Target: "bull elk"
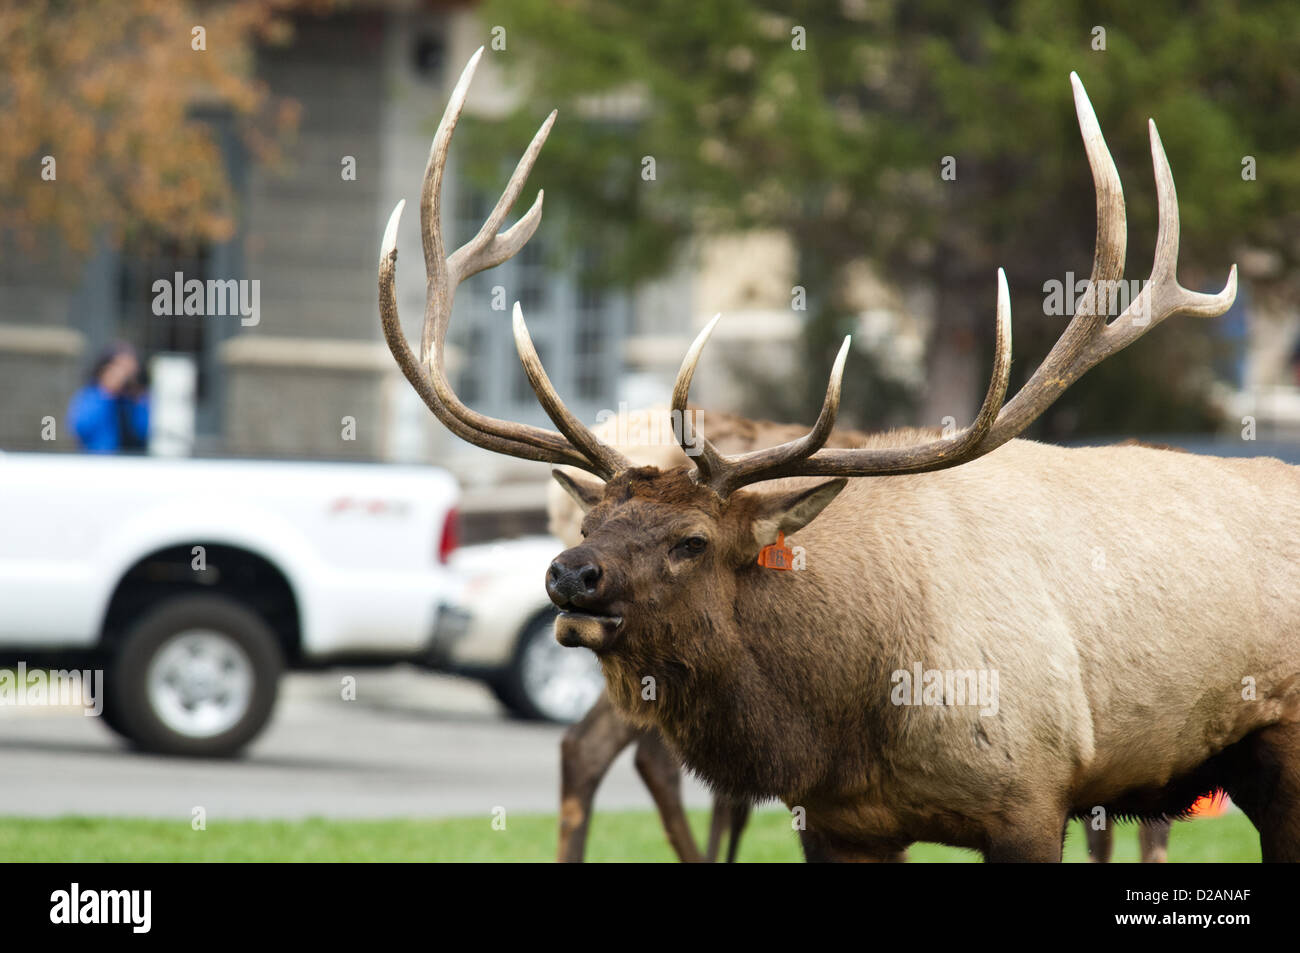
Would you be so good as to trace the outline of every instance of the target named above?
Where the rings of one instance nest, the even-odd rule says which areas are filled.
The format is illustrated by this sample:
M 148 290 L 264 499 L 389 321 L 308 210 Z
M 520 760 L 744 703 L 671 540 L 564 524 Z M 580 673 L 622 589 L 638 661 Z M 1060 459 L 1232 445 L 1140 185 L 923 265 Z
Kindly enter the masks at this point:
M 848 341 L 835 360 L 822 410 L 808 434 L 770 448 L 729 457 L 702 438 L 689 466 L 634 467 L 565 408 L 540 363 L 516 303 L 514 337 L 528 380 L 557 431 L 490 418 L 463 405 L 447 381 L 442 350 L 457 284 L 516 253 L 540 222 L 542 194 L 513 227 L 500 231 L 555 117 L 545 120 L 478 235 L 447 257 L 439 222 L 441 180 L 451 139 L 478 57 L 462 73 L 434 139 L 420 200 L 428 296 L 419 360 L 400 331 L 394 293 L 398 207 L 388 225 L 380 258 L 380 307 L 385 336 L 405 376 L 445 426 L 472 444 L 516 457 L 575 467 L 599 479 L 556 476 L 586 511 L 582 544 L 560 553 L 546 574 L 561 643 L 597 652 L 615 708 L 633 724 L 656 729 L 716 792 L 743 799 L 780 798 L 802 822 L 801 839 L 808 860 L 894 860 L 917 839 L 979 850 L 990 861 L 1060 861 L 1066 820 L 1092 809 L 1151 818 L 1179 814 L 1210 789 L 1222 786 L 1258 829 L 1264 860 L 1300 860 L 1300 472 L 1273 459 L 1228 460 L 1133 447 L 1069 449 L 1016 439 L 1081 374 L 1175 314 L 1217 317 L 1236 299 L 1236 268 L 1217 295 L 1188 291 L 1177 283 L 1178 207 L 1172 176 L 1154 122 L 1149 128 L 1159 211 L 1154 264 L 1145 288 L 1112 322 L 1099 298 L 1123 274 L 1127 228 L 1120 180 L 1081 82 L 1071 74 L 1076 110 L 1096 190 L 1097 234 L 1089 288 L 1059 340 L 1016 396 L 1003 406 L 1010 373 L 1010 305 L 1005 276 L 999 271 L 993 377 L 973 424 L 949 437 L 913 428 L 877 435 L 860 448 L 825 448 L 836 418 Z M 756 565 L 757 553 L 784 532 L 807 550 L 806 570 L 778 573 Z M 682 411 L 711 322 L 688 350 L 673 391 L 672 408 Z M 993 692 L 968 705 L 966 673 Z

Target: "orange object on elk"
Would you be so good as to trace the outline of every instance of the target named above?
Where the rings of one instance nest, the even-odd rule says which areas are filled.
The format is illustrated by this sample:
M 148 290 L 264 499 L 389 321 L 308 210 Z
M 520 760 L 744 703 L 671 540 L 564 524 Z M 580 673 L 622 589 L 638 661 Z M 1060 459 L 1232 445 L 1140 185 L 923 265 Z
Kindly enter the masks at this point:
M 777 542 L 766 546 L 761 549 L 757 561 L 758 565 L 771 569 L 788 570 L 793 569 L 793 551 L 784 544 L 784 533 L 779 533 Z

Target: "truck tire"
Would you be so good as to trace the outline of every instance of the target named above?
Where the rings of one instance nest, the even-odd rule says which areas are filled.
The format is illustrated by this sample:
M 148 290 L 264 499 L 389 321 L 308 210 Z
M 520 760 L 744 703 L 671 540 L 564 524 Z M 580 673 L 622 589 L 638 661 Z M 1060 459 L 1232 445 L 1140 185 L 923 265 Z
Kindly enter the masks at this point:
M 238 752 L 265 727 L 275 704 L 283 660 L 276 636 L 263 619 L 239 601 L 219 595 L 197 594 L 169 598 L 146 611 L 131 623 L 111 660 L 107 674 L 105 711 L 113 711 L 111 728 L 145 751 L 199 757 L 228 757 Z
M 106 682 L 105 697 L 99 721 L 114 733 L 124 738 L 130 739 L 122 722 L 120 712 L 117 706 L 111 702 L 116 696 L 107 687 L 108 677 L 106 672 Z
M 521 718 L 566 723 L 575 722 L 584 716 L 604 689 L 603 675 L 594 655 L 587 650 L 561 647 L 554 639 L 554 613 L 546 612 L 530 621 L 519 635 L 511 662 L 490 683 L 493 692 L 512 713 Z

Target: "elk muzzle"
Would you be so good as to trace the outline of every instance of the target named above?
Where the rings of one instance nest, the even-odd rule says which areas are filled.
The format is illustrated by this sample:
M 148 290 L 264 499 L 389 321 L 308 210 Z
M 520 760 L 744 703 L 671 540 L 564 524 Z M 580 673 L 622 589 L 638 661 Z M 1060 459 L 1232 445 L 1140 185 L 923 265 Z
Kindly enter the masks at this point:
M 548 594 L 554 604 L 561 610 L 557 617 L 555 629 L 557 641 L 567 647 L 584 647 L 597 651 L 608 649 L 614 642 L 623 622 L 622 617 L 598 611 L 602 601 L 602 584 L 604 577 L 601 567 L 580 548 L 563 553 L 553 561 L 547 572 L 546 585 Z

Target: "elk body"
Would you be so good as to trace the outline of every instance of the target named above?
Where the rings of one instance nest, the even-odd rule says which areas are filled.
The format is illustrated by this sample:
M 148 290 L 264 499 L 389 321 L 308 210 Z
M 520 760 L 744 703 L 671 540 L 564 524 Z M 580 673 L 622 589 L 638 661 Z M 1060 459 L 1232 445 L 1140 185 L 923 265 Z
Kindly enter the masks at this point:
M 802 527 L 819 490 L 790 487 L 722 507 L 682 485 L 681 475 L 632 470 L 610 482 L 610 497 L 592 501 L 587 541 L 559 558 L 560 565 L 598 565 L 611 581 L 583 600 L 587 610 L 623 618 L 621 626 L 573 624 L 568 639 L 598 648 L 614 705 L 635 724 L 657 727 L 714 789 L 739 797 L 775 797 L 805 809 L 814 854 L 887 858 L 917 839 L 976 848 L 1003 859 L 1058 859 L 1066 816 L 1093 808 L 1150 816 L 1181 811 L 1213 786 L 1224 785 L 1265 834 L 1265 851 L 1300 860 L 1300 678 L 1300 476 L 1274 461 L 1222 461 L 1136 448 L 1068 450 L 1017 441 L 976 462 L 937 473 L 852 482 Z M 998 712 L 987 718 L 976 706 L 894 705 L 894 672 L 926 670 L 998 672 Z M 781 521 L 809 556 L 806 572 L 774 573 L 755 567 L 754 524 Z M 694 534 L 710 541 L 700 556 L 650 558 Z M 1285 765 L 1267 793 L 1242 799 L 1237 782 L 1267 779 L 1269 763 Z M 646 676 L 657 680 L 656 701 L 641 698 Z M 1243 678 L 1255 679 L 1257 698 L 1242 700 Z M 889 444 L 904 446 L 922 435 L 899 434 Z
M 734 861 L 740 836 L 750 813 L 749 801 L 715 797 L 707 849 L 702 856 L 696 845 L 681 800 L 680 759 L 668 749 L 658 729 L 633 726 L 618 714 L 604 693 L 587 715 L 567 731 L 561 743 L 561 796 L 559 818 L 558 861 L 582 862 L 595 793 L 613 761 L 625 748 L 635 745 L 634 765 L 651 793 L 673 850 L 682 862 L 714 861 L 720 856 L 722 840 L 727 837 L 727 862 Z M 670 410 L 665 407 L 637 411 L 592 429 L 594 433 L 635 463 L 668 469 L 685 464 L 690 459 L 672 438 Z M 726 452 L 745 452 L 800 436 L 800 427 L 692 409 L 688 416 L 695 431 L 708 434 L 713 445 Z M 548 529 L 568 547 L 579 545 L 584 511 L 554 482 L 547 497 Z M 827 445 L 850 447 L 865 441 L 867 435 L 837 427 Z
M 380 304 L 386 339 L 409 382 L 449 429 L 477 445 L 513 456 L 578 467 L 600 480 L 556 475 L 586 510 L 582 544 L 558 555 L 547 574 L 548 591 L 560 610 L 556 638 L 598 652 L 613 704 L 634 724 L 660 730 L 686 763 L 721 793 L 744 799 L 778 798 L 807 821 L 802 840 L 808 859 L 896 860 L 911 841 L 928 840 L 981 850 L 989 860 L 1059 860 L 1065 821 L 1100 804 L 1110 813 L 1155 817 L 1184 811 L 1199 794 L 1222 786 L 1258 828 L 1265 860 L 1300 860 L 1300 472 L 1275 460 L 1226 460 L 1134 447 L 1067 449 L 1015 439 L 1073 380 L 1171 315 L 1221 315 L 1235 299 L 1236 269 L 1218 295 L 1190 292 L 1177 283 L 1178 210 L 1171 172 L 1153 123 L 1150 130 L 1160 216 L 1153 270 L 1141 294 L 1110 322 L 1102 293 L 1123 275 L 1127 229 L 1120 180 L 1082 85 L 1072 76 L 1076 109 L 1097 193 L 1097 239 L 1090 285 L 1064 334 L 1014 399 L 1003 406 L 1010 366 L 1010 295 L 999 271 L 996 356 L 991 384 L 973 424 L 952 436 L 910 429 L 874 436 L 863 448 L 829 449 L 848 346 L 840 349 L 820 416 L 807 435 L 765 450 L 725 457 L 704 436 L 690 466 L 636 467 L 574 417 L 549 384 L 516 304 L 515 339 L 528 379 L 558 432 L 486 417 L 463 405 L 446 380 L 442 351 L 456 284 L 516 253 L 540 222 L 541 196 L 515 226 L 499 232 L 554 119 L 543 124 L 479 235 L 448 258 L 439 227 L 440 179 L 477 56 L 462 75 L 435 138 L 420 202 L 429 293 L 420 360 L 410 351 L 398 322 L 393 284 L 397 211 L 390 222 L 380 262 Z M 774 571 L 756 565 L 759 550 L 783 533 L 807 550 L 806 570 Z M 682 411 L 709 326 L 686 355 L 671 405 Z M 953 673 L 979 675 L 975 705 Z

